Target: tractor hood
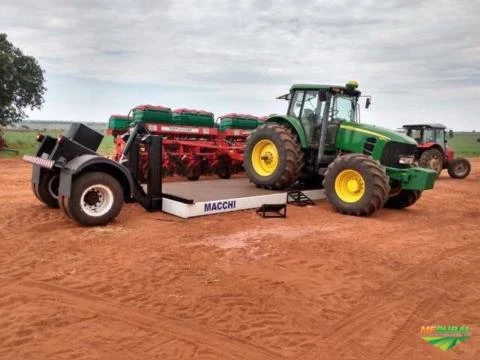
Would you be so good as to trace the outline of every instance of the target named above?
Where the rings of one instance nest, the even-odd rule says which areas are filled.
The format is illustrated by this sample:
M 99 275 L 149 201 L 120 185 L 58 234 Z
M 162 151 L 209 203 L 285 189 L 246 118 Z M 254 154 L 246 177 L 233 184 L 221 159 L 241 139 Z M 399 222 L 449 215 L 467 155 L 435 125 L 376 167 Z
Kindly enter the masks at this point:
M 349 130 L 373 136 L 385 141 L 393 141 L 408 144 L 416 145 L 415 140 L 410 137 L 406 135 L 393 130 L 378 126 L 368 124 L 348 122 L 343 122 L 340 124 L 340 128 L 345 130 Z

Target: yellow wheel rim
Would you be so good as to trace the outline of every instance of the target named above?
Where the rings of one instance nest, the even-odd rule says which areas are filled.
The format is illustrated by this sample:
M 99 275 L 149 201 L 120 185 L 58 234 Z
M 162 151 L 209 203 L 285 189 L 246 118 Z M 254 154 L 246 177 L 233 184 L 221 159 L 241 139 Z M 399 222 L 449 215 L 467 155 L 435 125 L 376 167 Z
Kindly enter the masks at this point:
M 267 139 L 263 139 L 256 143 L 252 151 L 251 160 L 253 168 L 258 175 L 263 176 L 269 176 L 273 174 L 277 168 L 279 160 L 279 156 L 277 148 L 273 142 Z
M 358 201 L 363 197 L 365 190 L 365 183 L 364 179 L 360 173 L 354 170 L 348 169 L 349 170 L 344 170 L 338 174 L 335 180 L 335 191 L 337 196 L 343 201 L 349 203 L 354 203 Z

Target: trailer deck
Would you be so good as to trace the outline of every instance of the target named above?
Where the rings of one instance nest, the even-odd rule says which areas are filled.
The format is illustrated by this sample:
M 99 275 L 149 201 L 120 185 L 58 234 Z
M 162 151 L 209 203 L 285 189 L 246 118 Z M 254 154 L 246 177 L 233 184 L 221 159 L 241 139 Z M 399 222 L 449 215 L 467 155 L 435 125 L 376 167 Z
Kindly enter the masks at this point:
M 178 182 L 163 183 L 163 192 L 183 198 L 193 200 L 190 204 L 181 202 L 166 198 L 163 199 L 162 207 L 162 211 L 184 218 L 207 215 L 226 212 L 258 208 L 264 204 L 283 204 L 287 202 L 287 191 L 275 191 L 258 188 L 246 178 L 235 178 L 226 180 L 224 179 Z M 302 192 L 312 200 L 324 199 L 324 193 L 322 189 L 302 190 Z

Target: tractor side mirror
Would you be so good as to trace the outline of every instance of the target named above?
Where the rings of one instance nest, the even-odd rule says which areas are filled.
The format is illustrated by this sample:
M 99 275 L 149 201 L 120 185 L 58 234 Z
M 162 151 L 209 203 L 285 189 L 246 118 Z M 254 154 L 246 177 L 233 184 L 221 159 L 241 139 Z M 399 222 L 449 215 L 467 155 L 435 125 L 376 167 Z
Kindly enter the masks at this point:
M 367 98 L 366 101 L 365 108 L 368 109 L 370 107 L 371 103 L 371 99 L 369 98 Z

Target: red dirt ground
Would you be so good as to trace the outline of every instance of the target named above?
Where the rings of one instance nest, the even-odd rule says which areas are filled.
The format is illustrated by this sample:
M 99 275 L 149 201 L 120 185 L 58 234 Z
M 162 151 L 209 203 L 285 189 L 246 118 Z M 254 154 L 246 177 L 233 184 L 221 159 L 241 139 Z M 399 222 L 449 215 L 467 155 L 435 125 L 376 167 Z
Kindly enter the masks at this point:
M 30 190 L 30 166 L 15 159 L 0 159 L 0 359 L 379 359 L 480 359 L 480 171 L 480 161 L 473 159 L 473 173 L 466 180 L 454 180 L 443 174 L 433 191 L 425 192 L 417 204 L 404 211 L 383 210 L 368 218 L 342 216 L 334 212 L 325 200 L 310 208 L 289 207 L 288 219 L 263 219 L 248 211 L 184 220 L 160 213 L 148 213 L 136 204 L 126 205 L 115 222 L 104 228 L 82 228 L 70 222 L 61 211 L 47 209 L 35 199 Z M 472 338 L 445 353 L 420 339 L 420 326 L 425 325 L 463 325 L 470 326 Z

